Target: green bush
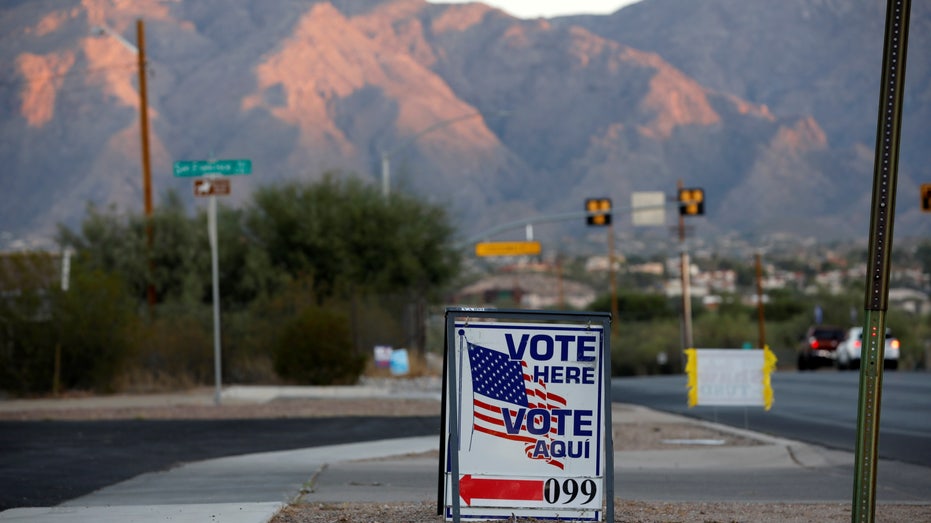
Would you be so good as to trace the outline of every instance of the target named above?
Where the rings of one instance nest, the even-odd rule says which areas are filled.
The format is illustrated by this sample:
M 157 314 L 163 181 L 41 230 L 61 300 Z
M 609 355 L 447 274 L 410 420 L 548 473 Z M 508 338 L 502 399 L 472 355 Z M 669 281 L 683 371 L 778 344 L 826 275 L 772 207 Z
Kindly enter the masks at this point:
M 67 292 L 60 293 L 54 318 L 58 324 L 61 347 L 60 386 L 66 389 L 82 389 L 100 392 L 112 392 L 115 388 L 115 380 L 123 368 L 132 343 L 137 320 L 134 308 L 135 303 L 122 280 L 117 275 L 94 271 L 82 271 L 79 266 L 72 273 L 71 289 Z
M 670 372 L 679 372 L 681 364 L 680 332 L 678 322 L 674 320 L 657 320 L 646 322 L 620 322 L 613 327 L 611 340 L 612 352 L 611 368 L 613 376 L 631 376 Z M 661 364 L 660 353 L 665 354 L 665 364 Z
M 133 302 L 119 278 L 98 272 L 84 272 L 76 264 L 69 291 L 65 292 L 54 287 L 34 288 L 23 287 L 16 296 L 2 302 L 0 311 L 0 388 L 16 395 L 41 394 L 60 390 L 75 389 L 108 392 L 114 390 L 115 380 L 124 363 L 134 323 Z
M 316 307 L 307 307 L 290 320 L 286 321 L 274 347 L 274 363 L 276 372 L 284 379 L 298 384 L 309 385 L 355 384 L 364 369 L 365 358 L 353 351 L 349 319 L 345 316 L 331 309 Z
M 212 320 L 210 307 L 204 306 L 192 306 L 173 303 L 159 306 L 156 310 L 155 317 L 147 321 L 137 330 L 129 364 L 122 378 L 121 389 L 137 392 L 186 388 L 213 383 L 214 373 Z

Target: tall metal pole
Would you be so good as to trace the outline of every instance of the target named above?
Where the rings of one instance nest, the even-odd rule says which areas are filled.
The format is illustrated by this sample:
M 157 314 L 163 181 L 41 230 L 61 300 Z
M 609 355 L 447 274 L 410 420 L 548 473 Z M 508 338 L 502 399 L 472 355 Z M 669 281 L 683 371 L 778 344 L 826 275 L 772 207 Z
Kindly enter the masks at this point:
M 138 75 L 140 102 L 141 153 L 142 157 L 144 207 L 148 263 L 147 292 L 147 301 L 150 313 L 156 301 L 156 294 L 153 280 L 154 264 L 152 257 L 154 238 L 152 218 L 153 209 L 152 198 L 151 169 L 149 138 L 148 105 L 145 42 L 145 34 L 144 23 L 142 19 L 137 19 L 137 45 Z
M 387 198 L 390 193 L 390 158 L 388 153 L 383 151 L 381 154 L 381 170 L 382 192 L 383 197 Z
M 762 265 L 760 253 L 756 253 L 755 258 L 756 284 L 757 296 L 758 322 L 758 347 L 763 349 L 766 345 L 765 321 L 763 297 L 762 274 Z
M 619 313 L 617 298 L 617 290 L 615 270 L 615 241 L 612 222 L 608 226 L 608 238 L 609 260 L 609 275 L 611 298 L 611 308 L 612 318 L 617 322 Z
M 218 258 L 217 209 L 216 194 L 211 194 L 209 198 L 208 221 L 208 234 L 211 252 L 212 286 L 214 333 L 214 356 L 215 378 L 215 404 L 220 406 L 222 395 L 221 339 L 220 318 L 220 304 Z
M 678 219 L 678 228 L 680 247 L 680 264 L 682 295 L 682 350 L 693 348 L 693 343 L 691 313 L 690 280 L 690 263 L 685 241 L 685 226 L 684 217 L 680 211 Z M 679 179 L 676 187 L 680 190 L 684 188 L 683 180 Z
M 869 243 L 865 301 L 865 316 L 862 334 L 861 359 L 852 520 L 856 522 L 874 522 L 879 432 L 885 337 L 885 314 L 887 309 L 890 254 L 892 249 L 893 229 L 901 122 L 910 10 L 910 0 L 888 0 L 886 10 L 885 34 L 878 117 Z

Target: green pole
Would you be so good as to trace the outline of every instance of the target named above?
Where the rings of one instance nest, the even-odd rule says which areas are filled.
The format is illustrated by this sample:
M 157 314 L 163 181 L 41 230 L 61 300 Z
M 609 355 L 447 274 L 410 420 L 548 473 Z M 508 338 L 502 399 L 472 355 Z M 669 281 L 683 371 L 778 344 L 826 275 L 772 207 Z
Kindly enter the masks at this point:
M 910 0 L 887 0 L 885 37 L 875 157 L 865 302 L 865 314 L 862 337 L 857 431 L 852 519 L 854 523 L 875 521 L 876 474 L 885 340 L 885 315 L 887 308 L 890 254 L 892 247 L 894 214 L 903 98 L 910 5 Z

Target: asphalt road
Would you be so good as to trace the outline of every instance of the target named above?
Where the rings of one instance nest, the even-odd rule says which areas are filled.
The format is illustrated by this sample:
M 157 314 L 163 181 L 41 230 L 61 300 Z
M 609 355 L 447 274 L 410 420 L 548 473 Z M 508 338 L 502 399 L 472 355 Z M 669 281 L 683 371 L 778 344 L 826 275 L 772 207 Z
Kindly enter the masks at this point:
M 187 462 L 259 452 L 296 449 L 390 438 L 439 434 L 439 416 L 425 417 L 373 417 L 217 420 L 149 420 L 0 422 L 0 510 L 18 507 L 51 506 L 146 472 L 162 470 Z
M 760 408 L 727 407 L 687 407 L 686 392 L 686 379 L 684 375 L 634 378 L 615 378 L 612 382 L 613 401 L 639 404 L 655 409 L 676 413 L 851 452 L 855 450 L 859 385 L 859 373 L 825 369 L 815 372 L 782 372 L 773 374 L 774 404 L 768 413 Z M 905 372 L 884 372 L 878 453 L 882 458 L 931 467 L 931 373 Z
M 252 419 L 248 420 L 153 420 L 0 422 L 0 509 L 30 506 L 51 506 L 147 472 L 164 470 L 183 463 L 227 456 L 401 437 L 433 435 L 439 433 L 439 418 L 428 417 Z M 825 370 L 811 373 L 778 373 L 773 376 L 775 404 L 772 410 L 734 408 L 686 407 L 685 376 L 612 379 L 614 401 L 633 403 L 852 452 L 855 440 L 858 375 Z M 885 374 L 880 440 L 881 457 L 931 467 L 931 374 L 890 372 Z M 670 494 L 668 470 L 653 478 L 648 471 L 635 478 L 635 484 L 626 486 L 624 476 L 617 483 L 626 493 L 654 481 L 659 499 Z M 886 466 L 879 473 L 894 476 L 883 484 L 904 480 L 896 489 L 908 493 L 915 489 L 921 497 L 928 486 Z M 809 491 L 825 500 L 824 481 L 804 470 L 802 476 L 781 477 L 772 484 L 801 485 L 807 479 L 816 483 Z M 849 469 L 828 469 L 842 497 L 849 489 Z M 696 496 L 707 494 L 709 476 L 699 475 L 693 478 Z M 690 478 L 675 476 L 674 483 L 686 500 L 689 490 L 683 483 Z M 756 495 L 762 499 L 783 499 L 770 489 Z M 740 489 L 733 491 L 737 499 L 757 499 Z M 807 499 L 794 491 L 783 493 L 786 499 Z M 723 476 L 715 480 L 724 483 L 731 480 Z

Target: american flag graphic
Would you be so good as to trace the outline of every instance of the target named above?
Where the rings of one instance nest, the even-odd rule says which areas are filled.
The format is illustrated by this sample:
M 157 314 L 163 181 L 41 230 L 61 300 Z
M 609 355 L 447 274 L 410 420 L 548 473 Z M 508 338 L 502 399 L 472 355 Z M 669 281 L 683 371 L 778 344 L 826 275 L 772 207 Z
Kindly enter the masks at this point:
M 528 433 L 526 425 L 527 419 L 522 420 L 520 428 L 516 433 L 508 433 L 501 409 L 507 409 L 511 420 L 517 420 L 517 408 L 533 409 L 537 408 L 549 410 L 565 408 L 567 403 L 566 399 L 556 394 L 547 392 L 545 383 L 541 380 L 535 383 L 530 375 L 525 361 L 511 360 L 507 354 L 468 342 L 468 352 L 472 378 L 473 400 L 473 431 L 480 432 L 503 439 L 525 443 L 525 453 L 531 457 L 539 436 Z M 545 459 L 548 463 L 561 469 L 565 466 L 559 459 Z M 551 416 L 551 434 L 555 434 L 557 419 Z M 547 435 L 543 439 L 549 440 L 551 436 Z

